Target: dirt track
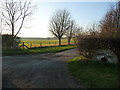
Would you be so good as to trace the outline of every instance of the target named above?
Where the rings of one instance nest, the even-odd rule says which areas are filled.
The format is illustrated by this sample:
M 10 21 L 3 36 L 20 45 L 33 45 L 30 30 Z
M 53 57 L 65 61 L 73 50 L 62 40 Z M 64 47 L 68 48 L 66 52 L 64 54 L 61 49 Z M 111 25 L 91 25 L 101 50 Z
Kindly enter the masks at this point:
M 67 69 L 67 64 L 68 63 L 64 62 L 78 55 L 78 53 L 74 53 L 76 52 L 76 49 L 72 49 L 63 52 L 57 53 L 48 54 L 50 53 L 44 54 L 26 55 L 11 56 L 7 56 L 3 57 L 3 63 L 2 61 L 3 69 L 3 85 L 2 83 L 3 88 L 83 88 L 83 86 L 78 83 L 70 74 Z M 75 54 L 71 54 L 71 52 L 75 52 L 73 53 Z

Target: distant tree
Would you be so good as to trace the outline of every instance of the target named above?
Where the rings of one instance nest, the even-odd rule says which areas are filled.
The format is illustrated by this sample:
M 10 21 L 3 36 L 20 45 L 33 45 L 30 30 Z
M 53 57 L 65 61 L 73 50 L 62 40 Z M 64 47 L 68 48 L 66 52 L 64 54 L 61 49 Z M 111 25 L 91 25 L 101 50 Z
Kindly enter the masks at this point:
M 92 37 L 100 36 L 99 35 L 99 24 L 93 23 L 89 29 L 88 34 Z
M 83 30 L 84 32 L 83 27 L 78 27 L 76 24 L 75 26 L 75 30 L 73 32 L 73 37 L 76 37 L 80 35 L 81 34 L 83 34 Z
M 68 45 L 70 45 L 70 42 L 73 36 L 74 36 L 74 32 L 76 28 L 75 27 L 75 23 L 72 19 L 69 24 L 70 27 L 69 28 L 66 32 L 66 36 L 68 40 Z
M 2 12 L 2 16 L 4 21 L 7 26 L 9 26 L 9 30 L 11 30 L 12 34 L 12 46 L 14 45 L 13 43 L 15 38 L 16 38 L 18 34 L 22 28 L 24 24 L 24 22 L 28 20 L 33 13 L 36 8 L 36 5 L 32 5 L 31 1 L 19 0 L 5 0 L 5 2 L 3 2 L 1 8 Z M 17 31 L 16 33 L 14 32 Z
M 51 20 L 50 21 L 50 28 L 49 29 L 52 34 L 56 36 L 54 37 L 57 37 L 59 41 L 59 45 L 61 45 L 61 39 L 64 34 L 65 36 L 66 31 L 68 30 L 70 26 L 70 22 L 71 18 L 70 16 L 70 12 L 65 9 L 63 10 L 59 10 L 53 15 Z

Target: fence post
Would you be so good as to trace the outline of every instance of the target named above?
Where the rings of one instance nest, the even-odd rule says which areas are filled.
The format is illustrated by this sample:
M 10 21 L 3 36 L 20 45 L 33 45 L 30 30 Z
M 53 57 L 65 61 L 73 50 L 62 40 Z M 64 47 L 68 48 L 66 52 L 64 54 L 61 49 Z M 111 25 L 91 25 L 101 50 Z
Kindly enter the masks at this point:
M 42 42 L 40 42 L 40 48 L 42 46 Z
M 55 45 L 56 47 L 56 43 L 55 41 Z
M 23 44 L 22 43 L 23 46 L 23 50 L 24 48 L 24 41 Z
M 30 49 L 32 47 L 32 43 L 30 43 Z
M 50 47 L 50 43 L 49 41 L 49 45 Z
M 23 44 L 21 45 L 24 45 L 24 41 Z

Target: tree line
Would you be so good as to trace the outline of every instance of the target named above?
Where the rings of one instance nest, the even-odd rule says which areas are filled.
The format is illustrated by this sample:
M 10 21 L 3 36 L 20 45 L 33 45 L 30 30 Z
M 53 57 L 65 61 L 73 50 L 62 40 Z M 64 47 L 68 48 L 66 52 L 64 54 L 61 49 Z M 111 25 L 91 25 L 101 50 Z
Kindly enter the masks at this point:
M 95 51 L 102 50 L 112 50 L 117 56 L 119 61 L 120 59 L 120 47 L 119 49 L 120 43 L 120 1 L 118 2 L 117 2 L 115 6 L 112 5 L 108 11 L 105 15 L 103 19 L 98 22 L 98 24 L 92 24 L 90 28 L 88 28 L 88 32 L 81 32 L 78 36 L 77 38 L 78 42 L 78 48 L 80 52 L 80 55 L 82 55 L 86 57 L 90 58 L 97 52 Z

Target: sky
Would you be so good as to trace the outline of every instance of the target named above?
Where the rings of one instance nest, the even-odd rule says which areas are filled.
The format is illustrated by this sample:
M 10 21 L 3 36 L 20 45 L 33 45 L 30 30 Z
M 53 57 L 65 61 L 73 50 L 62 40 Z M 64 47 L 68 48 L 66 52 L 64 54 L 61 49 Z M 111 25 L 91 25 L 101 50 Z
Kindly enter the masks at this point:
M 33 17 L 27 22 L 26 23 L 24 28 L 22 28 L 18 36 L 23 37 L 37 37 L 42 38 L 40 37 L 44 38 L 51 37 L 52 35 L 49 31 L 49 25 L 50 19 L 53 15 L 53 12 L 54 14 L 56 10 L 61 9 L 66 9 L 70 12 L 72 19 L 74 19 L 77 24 L 78 25 L 84 27 L 84 28 L 88 26 L 93 23 L 99 22 L 104 16 L 107 11 L 108 11 L 110 7 L 109 7 L 112 2 L 87 2 L 89 1 L 83 2 L 72 2 L 74 1 L 70 2 L 51 2 L 45 1 L 47 2 L 40 2 L 39 0 L 34 2 L 36 5 L 37 3 L 37 9 L 34 13 Z

